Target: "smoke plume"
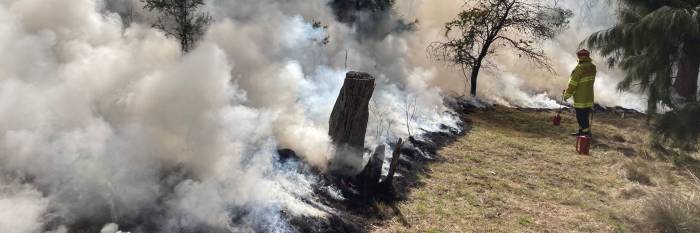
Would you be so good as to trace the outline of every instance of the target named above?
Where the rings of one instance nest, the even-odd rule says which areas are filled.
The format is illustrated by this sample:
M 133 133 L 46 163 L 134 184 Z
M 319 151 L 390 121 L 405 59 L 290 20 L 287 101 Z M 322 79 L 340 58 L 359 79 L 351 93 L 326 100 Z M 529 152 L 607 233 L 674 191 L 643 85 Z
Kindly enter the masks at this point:
M 563 1 L 551 1 L 558 6 L 573 10 L 574 16 L 570 21 L 570 27 L 553 40 L 543 42 L 544 50 L 550 59 L 555 72 L 551 73 L 536 69 L 533 64 L 522 58 L 513 55 L 512 51 L 506 50 L 500 51 L 490 59 L 489 65 L 495 68 L 485 70 L 479 77 L 478 95 L 485 101 L 508 106 L 554 108 L 560 106 L 555 102 L 560 101 L 562 90 L 566 88 L 569 76 L 577 62 L 575 53 L 580 49 L 580 42 L 593 32 L 606 29 L 615 24 L 614 11 L 616 6 L 609 1 L 582 1 L 567 0 Z M 422 0 L 399 1 L 398 8 L 403 15 L 420 20 L 418 33 L 410 38 L 409 58 L 413 64 L 420 64 L 433 72 L 438 78 L 434 83 L 446 91 L 466 93 L 466 85 L 461 70 L 435 64 L 424 54 L 428 42 L 444 40 L 444 23 L 455 18 L 458 12 L 463 9 L 464 1 L 456 0 L 440 1 L 440 4 Z M 609 68 L 602 58 L 594 56 L 594 62 L 598 67 L 598 75 L 595 87 L 596 101 L 606 106 L 620 106 L 642 110 L 646 108 L 641 95 L 632 93 L 619 93 L 616 87 L 622 76 L 619 70 Z

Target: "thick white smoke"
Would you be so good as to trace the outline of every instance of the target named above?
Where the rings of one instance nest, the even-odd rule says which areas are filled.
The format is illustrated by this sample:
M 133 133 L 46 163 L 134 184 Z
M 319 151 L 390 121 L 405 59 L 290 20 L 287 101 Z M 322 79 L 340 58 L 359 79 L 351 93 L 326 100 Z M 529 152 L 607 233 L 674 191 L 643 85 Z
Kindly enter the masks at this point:
M 11 181 L 4 180 L 0 185 L 0 228 L 7 232 L 40 232 L 43 220 L 42 216 L 47 209 L 49 200 L 38 191 L 29 185 L 18 184 Z
M 552 2 L 561 7 L 572 10 L 574 14 L 568 29 L 551 41 L 544 42 L 544 49 L 556 73 L 551 73 L 536 69 L 530 62 L 513 55 L 512 51 L 504 50 L 499 52 L 490 60 L 497 68 L 484 70 L 478 79 L 478 95 L 486 101 L 508 106 L 547 108 L 560 107 L 555 101 L 560 101 L 562 90 L 566 88 L 569 76 L 577 62 L 575 53 L 579 48 L 580 42 L 593 32 L 608 28 L 615 23 L 614 13 L 615 5 L 608 1 L 591 1 L 561 0 Z M 411 59 L 414 64 L 423 64 L 434 72 L 439 78 L 436 83 L 443 89 L 461 93 L 465 93 L 465 84 L 461 71 L 434 64 L 425 54 L 425 49 L 430 42 L 444 40 L 443 35 L 444 23 L 453 19 L 463 9 L 464 0 L 443 0 L 438 4 L 433 1 L 417 0 L 399 1 L 399 10 L 406 16 L 420 20 L 418 34 L 411 38 Z M 610 69 L 601 57 L 593 56 L 594 62 L 598 67 L 599 72 L 595 87 L 596 101 L 607 106 L 620 106 L 642 110 L 646 108 L 643 100 L 639 94 L 618 92 L 616 87 L 622 76 L 619 71 Z
M 430 61 L 425 54 L 427 43 L 439 39 L 441 25 L 454 15 L 460 4 L 458 0 L 445 0 L 438 3 L 417 0 L 399 1 L 397 9 L 401 17 L 420 20 L 416 32 L 393 32 L 380 37 L 363 37 L 354 26 L 337 22 L 326 0 L 207 0 L 207 9 L 215 19 L 197 48 L 183 56 L 176 41 L 149 27 L 153 14 L 142 10 L 138 0 L 0 0 L 0 97 L 0 232 L 24 233 L 37 232 L 70 232 L 77 227 L 99 227 L 93 231 L 119 232 L 120 228 L 141 232 L 205 232 L 291 231 L 285 215 L 324 217 L 328 211 L 314 203 L 313 190 L 318 178 L 296 168 L 277 162 L 277 148 L 290 148 L 318 169 L 324 169 L 334 153 L 327 132 L 328 117 L 348 69 L 372 73 L 377 79 L 366 143 L 369 147 L 385 140 L 438 129 L 440 124 L 453 124 L 455 119 L 443 111 L 442 90 L 461 91 L 462 81 L 458 74 Z M 554 103 L 543 92 L 554 93 L 566 84 L 566 78 L 523 72 L 523 65 L 504 56 L 497 59 L 503 65 L 502 70 L 480 78 L 481 93 L 492 101 L 534 107 L 550 107 Z M 547 46 L 547 51 L 562 57 L 555 60 L 559 72 L 566 74 L 575 63 L 572 52 L 585 33 L 581 32 L 573 39 L 563 37 Z M 601 94 L 601 99 L 611 104 L 620 104 L 614 94 Z M 571 31 L 592 30 L 596 27 L 573 26 Z M 320 21 L 327 29 L 312 26 L 314 21 Z M 598 88 L 604 93 L 614 87 L 605 85 Z M 319 44 L 328 34 L 331 43 Z M 564 2 L 576 7 L 574 0 Z
M 310 183 L 296 181 L 304 177 L 290 177 L 284 169 L 272 170 L 278 141 L 276 122 L 285 119 L 286 109 L 273 106 L 245 106 L 247 92 L 231 82 L 234 63 L 229 61 L 226 50 L 212 41 L 205 41 L 192 53 L 182 56 L 176 42 L 142 24 L 133 24 L 125 29 L 119 15 L 102 12 L 101 2 L 90 0 L 52 1 L 4 1 L 0 6 L 0 50 L 5 54 L 0 63 L 0 133 L 1 172 L 11 180 L 3 183 L 0 201 L 15 217 L 2 219 L 0 228 L 4 232 L 35 232 L 62 228 L 62 224 L 77 224 L 83 221 L 133 222 L 150 212 L 162 218 L 154 220 L 163 223 L 157 229 L 167 232 L 201 226 L 222 229 L 238 228 L 230 223 L 232 207 L 251 206 L 249 219 L 262 222 L 247 224 L 283 230 L 286 226 L 280 219 L 279 209 L 285 209 L 295 215 L 319 215 L 323 214 L 298 199 L 310 195 Z M 303 121 L 282 130 L 304 137 L 306 132 L 294 132 L 294 127 L 303 127 Z M 318 148 L 329 147 L 322 138 L 313 138 Z M 270 75 L 297 75 L 273 70 Z M 280 70 L 295 71 L 291 65 Z M 227 22 L 222 20 L 213 30 Z M 19 181 L 28 185 L 11 185 Z
M 410 127 L 428 129 L 439 123 L 454 122 L 451 118 L 434 118 L 444 111 L 439 91 L 429 83 L 434 74 L 406 62 L 407 40 L 400 34 L 361 43 L 354 27 L 336 22 L 326 1 L 209 1 L 208 8 L 215 20 L 197 48 L 189 54 L 181 54 L 176 41 L 149 27 L 148 20 L 154 15 L 142 11 L 139 1 L 65 0 L 61 1 L 5 0 L 0 3 L 0 51 L 8 56 L 0 57 L 0 156 L 0 204 L 3 208 L 0 228 L 4 232 L 71 232 L 83 227 L 104 232 L 118 232 L 120 223 L 135 231 L 185 232 L 198 231 L 291 231 L 283 215 L 324 217 L 326 212 L 310 205 L 315 178 L 290 166 L 279 166 L 276 161 L 277 148 L 292 148 L 316 168 L 323 169 L 333 153 L 327 133 L 327 119 L 344 78 L 346 50 L 349 68 L 369 72 L 377 76 L 376 108 L 388 112 L 384 117 L 373 119 L 369 128 L 377 128 L 378 122 L 393 121 L 394 126 L 368 138 L 368 144 L 375 144 L 386 138 L 406 135 L 405 109 L 417 109 Z M 327 30 L 311 26 L 314 19 L 329 25 Z M 331 42 L 325 46 L 318 43 L 327 35 L 332 35 Z

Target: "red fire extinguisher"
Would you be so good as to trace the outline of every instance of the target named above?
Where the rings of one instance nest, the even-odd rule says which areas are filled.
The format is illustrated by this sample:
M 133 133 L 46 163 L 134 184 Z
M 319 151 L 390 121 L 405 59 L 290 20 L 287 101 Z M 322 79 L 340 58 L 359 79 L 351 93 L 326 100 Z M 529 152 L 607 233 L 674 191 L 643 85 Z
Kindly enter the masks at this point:
M 576 147 L 576 151 L 581 155 L 589 155 L 590 144 L 591 142 L 591 137 L 587 136 L 578 136 L 577 138 Z
M 561 117 L 559 112 L 557 112 L 557 113 L 552 119 L 554 127 L 555 126 L 559 126 L 561 123 Z
M 590 145 L 591 147 L 592 136 L 588 135 L 584 135 L 582 136 L 578 136 L 577 139 L 576 146 L 576 150 L 579 154 L 584 155 L 589 155 Z M 592 111 L 589 117 L 589 130 L 592 130 L 593 123 L 592 119 L 593 117 L 593 113 Z
M 562 109 L 562 105 L 560 104 L 559 103 L 560 107 L 558 111 L 554 117 L 553 116 L 552 120 L 554 126 L 559 126 L 561 123 L 561 116 L 560 116 Z M 562 102 L 564 102 L 563 97 L 565 90 L 562 94 Z

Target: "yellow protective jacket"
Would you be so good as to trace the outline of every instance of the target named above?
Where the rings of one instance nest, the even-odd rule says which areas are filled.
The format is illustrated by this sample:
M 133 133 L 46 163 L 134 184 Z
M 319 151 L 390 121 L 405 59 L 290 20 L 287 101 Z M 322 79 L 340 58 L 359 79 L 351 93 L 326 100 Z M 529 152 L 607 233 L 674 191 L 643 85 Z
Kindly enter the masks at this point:
M 564 98 L 566 100 L 573 96 L 574 98 L 574 108 L 592 108 L 594 104 L 594 86 L 597 70 L 595 65 L 593 65 L 590 57 L 579 57 L 579 63 L 572 73 Z

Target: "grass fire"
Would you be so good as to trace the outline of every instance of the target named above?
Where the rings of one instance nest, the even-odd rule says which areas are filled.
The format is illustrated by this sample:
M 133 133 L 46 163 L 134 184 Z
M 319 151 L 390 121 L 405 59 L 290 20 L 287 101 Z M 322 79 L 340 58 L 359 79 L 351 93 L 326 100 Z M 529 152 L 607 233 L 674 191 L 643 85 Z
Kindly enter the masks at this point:
M 0 151 L 0 233 L 75 233 L 410 232 L 700 232 L 700 102 L 697 83 L 700 70 L 700 2 L 693 0 L 661 1 L 615 0 L 442 0 L 0 0 Z

